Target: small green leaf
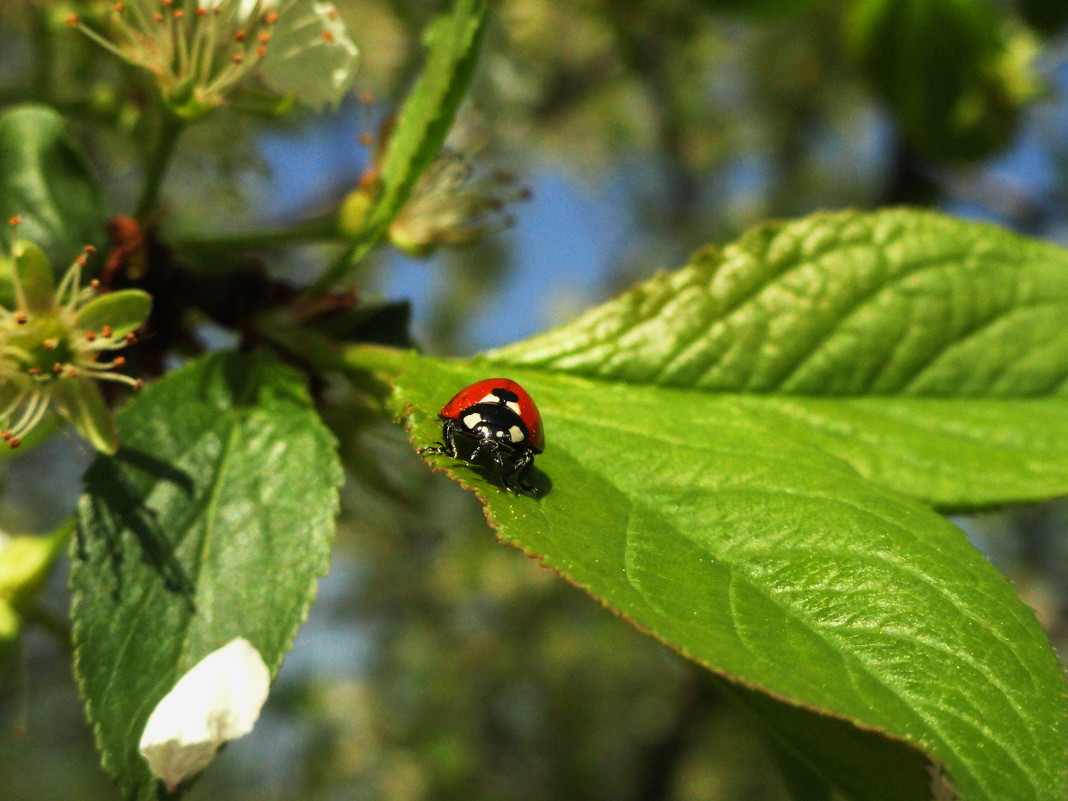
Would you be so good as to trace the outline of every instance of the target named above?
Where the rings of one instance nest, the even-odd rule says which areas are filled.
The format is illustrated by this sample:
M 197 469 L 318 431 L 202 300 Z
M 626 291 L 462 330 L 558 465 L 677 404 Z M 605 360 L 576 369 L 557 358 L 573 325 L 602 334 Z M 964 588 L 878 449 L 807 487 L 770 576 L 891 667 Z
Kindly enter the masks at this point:
M 106 767 L 128 798 L 156 799 L 156 785 L 137 746 L 151 710 L 181 676 L 206 655 L 239 636 L 253 643 L 274 675 L 314 597 L 317 578 L 327 571 L 341 476 L 334 440 L 315 412 L 300 375 L 265 355 L 215 354 L 152 384 L 117 414 L 123 447 L 114 458 L 100 458 L 87 472 L 87 493 L 79 507 L 80 533 L 72 552 L 73 615 L 77 677 Z
M 743 404 L 772 423 L 843 458 L 868 477 L 944 508 L 961 509 L 1037 500 L 1068 493 L 1068 450 L 1058 446 L 1068 426 L 1068 251 L 994 228 L 918 211 L 892 210 L 871 214 L 818 214 L 798 221 L 759 227 L 728 248 L 698 252 L 690 266 L 647 282 L 558 329 L 488 354 L 490 360 L 616 382 L 694 389 L 713 396 L 737 392 Z
M 317 109 L 327 105 L 336 106 L 351 85 L 359 62 L 358 51 L 332 2 L 291 3 L 272 27 L 268 58 L 264 59 L 260 72 L 264 85 L 280 95 L 294 95 L 303 103 Z
M 14 284 L 17 306 L 31 313 L 48 313 L 53 311 L 56 305 L 55 291 L 56 287 L 52 265 L 42 250 L 32 242 L 20 239 L 14 243 L 13 253 L 15 258 Z
M 401 108 L 387 142 L 378 176 L 377 193 L 370 211 L 366 210 L 365 190 L 358 190 L 359 220 L 362 226 L 355 234 L 351 258 L 325 273 L 317 285 L 322 288 L 338 283 L 355 262 L 359 261 L 377 241 L 408 198 L 419 177 L 441 149 L 474 72 L 487 11 L 487 0 L 456 0 L 451 12 L 434 20 L 426 31 L 427 62 L 419 79 Z M 351 202 L 346 205 L 346 217 L 355 216 Z
M 101 248 L 105 243 L 106 204 L 98 181 L 86 157 L 79 146 L 67 132 L 63 118 L 54 111 L 44 106 L 24 105 L 11 108 L 0 115 L 0 218 L 5 224 L 0 229 L 0 240 L 6 250 L 11 241 L 11 229 L 5 222 L 16 214 L 22 218 L 17 236 L 39 243 L 54 265 L 64 265 L 88 243 Z
M 105 326 L 111 326 L 114 338 L 119 339 L 135 331 L 145 322 L 151 310 L 152 300 L 150 295 L 144 291 L 131 289 L 109 293 L 95 298 L 86 304 L 77 314 L 76 323 L 82 330 L 99 331 Z
M 428 56 L 422 75 L 399 111 L 396 124 L 388 139 L 380 173 L 381 189 L 369 226 L 384 226 L 402 206 L 424 169 L 429 165 L 444 143 L 457 109 L 466 92 L 475 68 L 487 10 L 486 0 L 456 0 L 453 11 L 436 19 L 426 31 L 425 38 Z
M 119 437 L 112 414 L 106 404 L 99 388 L 91 378 L 74 378 L 64 377 L 59 379 L 55 391 L 57 408 L 72 424 L 78 432 L 82 436 L 100 453 L 114 455 L 119 447 Z

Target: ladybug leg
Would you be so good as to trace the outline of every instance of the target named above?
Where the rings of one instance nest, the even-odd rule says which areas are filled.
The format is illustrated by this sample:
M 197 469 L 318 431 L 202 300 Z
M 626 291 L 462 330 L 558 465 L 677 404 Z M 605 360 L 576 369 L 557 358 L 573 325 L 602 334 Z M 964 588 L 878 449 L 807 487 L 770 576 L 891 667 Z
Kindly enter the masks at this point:
M 506 461 L 500 443 L 487 437 L 479 440 L 468 461 L 475 462 L 479 454 L 485 450 L 491 453 L 493 460 L 496 464 L 504 487 L 507 491 L 512 492 L 516 491 L 515 487 L 508 482 L 507 477 L 514 473 L 518 468 L 516 464 L 509 465 Z
M 442 433 L 442 442 L 437 442 L 431 447 L 420 450 L 420 453 L 439 453 L 447 455 L 453 458 L 458 458 L 458 453 L 456 445 L 456 432 L 457 426 L 455 420 L 447 419 L 443 422 Z
M 527 450 L 510 468 L 502 472 L 502 481 L 507 489 L 511 491 L 522 490 L 532 495 L 539 495 L 539 490 L 532 485 L 526 484 L 524 480 L 532 467 L 534 459 L 533 454 Z M 509 485 L 509 478 L 513 479 Z
M 469 457 L 467 461 L 474 463 L 483 449 L 491 451 L 494 459 L 503 470 L 504 466 L 499 446 L 496 441 L 487 437 L 481 437 Z
M 442 435 L 443 439 L 446 443 L 446 453 L 452 457 L 457 459 L 458 452 L 456 444 L 457 424 L 455 420 L 449 419 L 443 423 Z

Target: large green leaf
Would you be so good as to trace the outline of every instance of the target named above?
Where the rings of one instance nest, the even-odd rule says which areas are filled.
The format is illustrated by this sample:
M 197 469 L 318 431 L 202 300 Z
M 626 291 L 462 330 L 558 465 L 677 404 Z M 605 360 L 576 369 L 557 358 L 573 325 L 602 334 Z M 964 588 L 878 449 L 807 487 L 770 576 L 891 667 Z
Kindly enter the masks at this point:
M 805 438 L 796 438 L 741 399 L 695 391 L 584 379 L 525 368 L 508 369 L 540 403 L 548 438 L 532 481 L 543 493 L 539 499 L 509 494 L 484 470 L 437 455 L 433 460 L 483 499 L 488 519 L 501 538 L 545 562 L 644 630 L 710 670 L 781 703 L 757 710 L 779 741 L 861 799 L 912 799 L 928 776 L 895 740 L 910 742 L 947 768 L 963 799 L 1061 799 L 1066 785 L 1064 744 L 1068 735 L 1061 669 L 1033 614 L 961 532 L 930 509 L 863 478 L 845 462 Z M 461 385 L 501 371 L 501 366 L 444 363 L 411 355 L 395 379 L 397 407 L 411 423 L 414 444 L 425 446 L 441 436 L 435 412 Z M 835 717 L 895 739 L 849 736 L 833 724 Z M 804 726 L 784 713 L 782 702 L 810 712 Z M 852 760 L 840 759 L 845 742 Z
M 699 390 L 715 403 L 742 404 L 773 426 L 844 458 L 863 475 L 941 507 L 957 509 L 1042 499 L 1068 493 L 1068 374 L 1068 251 L 987 226 L 917 211 L 894 210 L 871 214 L 820 214 L 794 222 L 762 226 L 723 250 L 705 249 L 687 268 L 657 277 L 552 332 L 487 354 L 494 361 L 615 382 Z M 718 419 L 710 408 L 710 426 Z
M 138 751 L 138 742 L 151 710 L 185 672 L 206 655 L 240 635 L 256 646 L 274 676 L 315 595 L 316 579 L 327 571 L 340 476 L 333 439 L 315 413 L 299 374 L 263 355 L 219 355 L 209 356 L 147 388 L 117 415 L 124 446 L 115 457 L 99 458 L 87 474 L 87 493 L 79 508 L 80 530 L 72 552 L 73 615 L 77 676 L 105 763 L 128 798 L 155 798 L 155 783 Z
M 1032 612 L 957 528 L 916 499 L 970 507 L 1064 493 L 1068 487 L 1068 389 L 1068 254 L 991 228 L 913 211 L 821 215 L 759 229 L 722 251 L 705 250 L 685 269 L 656 278 L 559 329 L 466 363 L 448 363 L 380 349 L 350 350 L 350 364 L 392 378 L 396 413 L 409 423 L 414 444 L 427 446 L 441 435 L 437 411 L 464 384 L 498 374 L 518 380 L 540 404 L 548 443 L 532 479 L 541 497 L 507 494 L 491 472 L 441 455 L 427 457 L 481 497 L 500 538 L 541 559 L 642 629 L 731 682 L 733 695 L 763 723 L 799 784 L 817 792 L 808 770 L 864 801 L 928 798 L 945 776 L 965 799 L 1061 801 L 1068 786 L 1068 718 L 1062 669 Z
M 371 200 L 357 192 L 356 198 L 361 211 L 355 218 L 342 221 L 354 240 L 350 258 L 326 273 L 319 282 L 319 286 L 328 286 L 342 279 L 353 263 L 361 259 L 376 242 L 405 203 L 420 176 L 441 149 L 459 106 L 465 95 L 476 65 L 487 11 L 487 0 L 456 0 L 452 10 L 434 20 L 426 32 L 427 62 L 419 79 L 406 99 L 388 136 L 378 173 L 375 196 Z
M 67 132 L 63 118 L 46 106 L 24 105 L 11 108 L 0 115 L 0 219 L 4 224 L 0 229 L 0 239 L 8 250 L 12 230 L 5 222 L 18 214 L 23 220 L 17 235 L 41 246 L 54 264 L 61 270 L 88 244 L 103 246 L 105 238 L 106 207 L 101 187 L 82 150 Z

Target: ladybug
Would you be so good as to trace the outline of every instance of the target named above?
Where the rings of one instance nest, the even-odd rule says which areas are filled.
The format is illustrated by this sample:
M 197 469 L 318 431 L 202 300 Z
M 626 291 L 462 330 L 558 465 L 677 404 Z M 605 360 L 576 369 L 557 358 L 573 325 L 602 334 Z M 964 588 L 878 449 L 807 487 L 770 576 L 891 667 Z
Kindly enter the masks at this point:
M 442 421 L 442 440 L 420 453 L 440 453 L 474 462 L 480 454 L 489 454 L 497 466 L 505 489 L 514 492 L 522 490 L 536 496 L 538 489 L 523 482 L 536 456 L 544 450 L 544 434 L 540 414 L 530 395 L 515 381 L 504 378 L 492 378 L 476 382 L 459 391 L 440 411 L 439 417 Z M 473 439 L 476 444 L 468 457 L 461 456 L 457 446 L 457 437 Z

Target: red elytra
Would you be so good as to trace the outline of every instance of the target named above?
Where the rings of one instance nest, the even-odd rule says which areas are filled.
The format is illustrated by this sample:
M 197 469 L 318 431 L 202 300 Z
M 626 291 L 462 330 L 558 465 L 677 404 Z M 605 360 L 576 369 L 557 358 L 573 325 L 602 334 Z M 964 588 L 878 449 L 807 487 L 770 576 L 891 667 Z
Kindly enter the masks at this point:
M 544 433 L 540 413 L 530 395 L 515 381 L 505 378 L 491 378 L 476 382 L 459 391 L 440 411 L 440 417 L 446 419 L 459 420 L 463 412 L 470 407 L 482 401 L 493 403 L 497 400 L 491 395 L 494 389 L 503 389 L 516 395 L 519 408 L 519 416 L 529 433 L 528 448 L 538 454 L 544 450 Z

